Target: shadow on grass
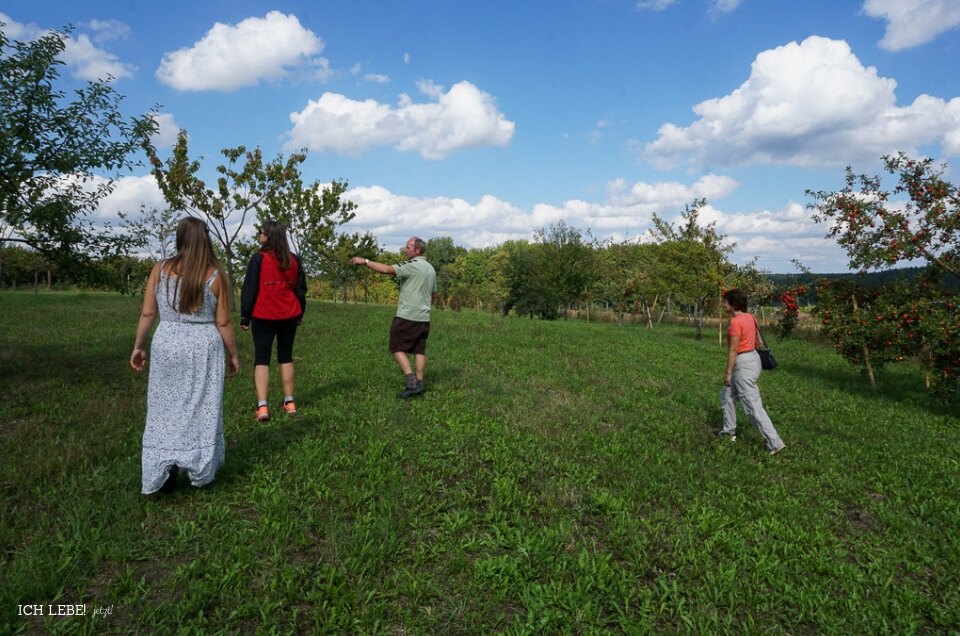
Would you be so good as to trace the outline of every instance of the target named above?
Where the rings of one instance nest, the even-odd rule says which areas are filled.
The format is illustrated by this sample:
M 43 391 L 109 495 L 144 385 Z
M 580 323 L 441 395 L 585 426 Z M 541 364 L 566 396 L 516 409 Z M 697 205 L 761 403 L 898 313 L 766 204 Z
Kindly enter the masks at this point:
M 7 386 L 17 386 L 27 376 L 33 381 L 45 382 L 54 381 L 68 385 L 72 384 L 83 385 L 93 381 L 109 381 L 121 372 L 133 372 L 129 365 L 129 358 L 132 347 L 130 339 L 117 337 L 109 341 L 100 340 L 85 346 L 71 346 L 61 343 L 7 346 L 0 348 L 0 382 Z
M 303 404 L 311 405 L 320 403 L 324 400 L 331 398 L 349 397 L 356 394 L 359 389 L 360 385 L 354 378 L 346 379 L 341 377 L 327 382 L 320 381 L 308 383 L 304 381 L 298 382 L 297 393 L 297 406 Z
M 425 382 L 428 382 L 431 387 L 440 388 L 461 385 L 464 377 L 464 371 L 461 366 L 448 363 L 434 365 L 434 369 L 430 369 L 429 364 L 425 376 Z
M 877 374 L 877 390 L 872 390 L 868 378 L 852 367 L 848 370 L 838 369 L 824 369 L 823 367 L 800 363 L 791 363 L 788 370 L 790 374 L 799 376 L 805 381 L 829 389 L 842 391 L 852 396 L 866 400 L 887 403 L 905 403 L 927 411 L 934 415 L 947 417 L 956 415 L 957 400 L 949 401 L 936 397 L 925 388 L 921 380 L 912 378 L 906 381 L 901 374 L 894 375 L 882 372 Z
M 303 415 L 293 417 L 275 418 L 262 424 L 260 428 L 240 434 L 235 442 L 228 437 L 225 462 L 217 474 L 216 480 L 210 485 L 222 488 L 228 488 L 237 483 L 247 476 L 261 463 L 270 461 L 304 439 L 317 433 L 320 424 L 317 418 Z

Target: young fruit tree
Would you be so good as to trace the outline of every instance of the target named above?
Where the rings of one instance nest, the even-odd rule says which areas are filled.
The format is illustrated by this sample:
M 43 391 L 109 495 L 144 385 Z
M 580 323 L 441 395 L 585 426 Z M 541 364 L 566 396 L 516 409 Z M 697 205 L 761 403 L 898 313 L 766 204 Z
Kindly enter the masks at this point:
M 347 180 L 336 180 L 325 185 L 315 180 L 311 185 L 304 184 L 299 174 L 276 162 L 269 167 L 273 170 L 284 170 L 285 174 L 277 175 L 289 182 L 289 187 L 274 189 L 266 199 L 266 205 L 258 209 L 257 216 L 259 224 L 271 219 L 278 221 L 286 228 L 291 249 L 300 256 L 308 274 L 318 274 L 323 272 L 329 253 L 335 249 L 340 237 L 336 232 L 337 228 L 353 219 L 357 205 L 344 197 L 348 187 Z M 292 160 L 299 155 L 291 155 Z
M 707 205 L 706 199 L 701 198 L 685 206 L 677 227 L 654 214 L 653 219 L 654 226 L 650 231 L 659 248 L 659 263 L 664 276 L 671 284 L 671 288 L 666 291 L 678 298 L 690 301 L 693 305 L 697 340 L 702 338 L 704 312 L 709 304 L 718 310 L 720 295 L 723 289 L 729 254 L 736 244 L 725 242 L 726 237 L 716 232 L 715 223 L 701 225 L 699 221 L 700 210 Z
M 841 285 L 822 280 L 818 284 L 818 303 L 825 331 L 833 337 L 835 346 L 849 361 L 862 366 L 874 385 L 873 371 L 884 363 L 916 358 L 925 370 L 928 386 L 939 392 L 956 392 L 960 386 L 960 307 L 957 289 L 960 282 L 960 194 L 956 186 L 942 179 L 945 167 L 935 166 L 932 159 L 915 160 L 901 153 L 883 158 L 886 171 L 897 176 L 898 182 L 892 192 L 884 189 L 878 176 L 855 175 L 848 166 L 845 189 L 835 192 L 808 192 L 816 201 L 809 205 L 816 221 L 830 224 L 829 234 L 848 252 L 851 267 L 865 270 L 892 267 L 901 262 L 925 261 L 926 268 L 922 278 L 912 282 L 904 281 L 870 290 L 855 281 Z
M 317 192 L 317 186 L 304 187 L 299 167 L 306 158 L 306 153 L 293 153 L 285 161 L 281 155 L 269 162 L 265 162 L 259 149 L 249 151 L 243 146 L 221 150 L 227 162 L 214 168 L 217 174 L 215 187 L 211 188 L 198 176 L 200 161 L 189 159 L 187 131 L 181 131 L 171 156 L 163 163 L 150 143 L 143 144 L 159 187 L 171 208 L 205 220 L 210 231 L 224 252 L 226 272 L 232 284 L 241 265 L 238 261 L 237 243 L 249 221 L 283 211 L 296 216 L 294 237 L 308 244 L 312 237 L 303 233 L 300 228 L 307 227 L 327 238 L 327 217 L 352 218 L 349 206 L 330 204 L 326 198 L 327 192 Z M 339 190 L 334 198 L 339 202 Z M 290 224 L 290 218 L 282 217 Z

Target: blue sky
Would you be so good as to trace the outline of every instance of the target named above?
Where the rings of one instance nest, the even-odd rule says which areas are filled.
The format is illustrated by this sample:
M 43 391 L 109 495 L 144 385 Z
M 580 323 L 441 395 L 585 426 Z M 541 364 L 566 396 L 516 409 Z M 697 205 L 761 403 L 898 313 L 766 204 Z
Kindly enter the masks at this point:
M 648 231 L 652 213 L 671 220 L 696 197 L 709 199 L 703 216 L 736 243 L 735 262 L 759 257 L 758 266 L 776 273 L 795 271 L 792 258 L 819 272 L 846 271 L 847 257 L 810 218 L 805 191 L 841 188 L 847 164 L 859 172 L 880 173 L 880 156 L 902 150 L 955 164 L 960 156 L 960 0 L 552 0 L 281 2 L 167 1 L 0 2 L 0 20 L 11 39 L 29 39 L 48 29 L 74 24 L 64 76 L 67 83 L 112 75 L 126 114 L 142 114 L 159 103 L 161 131 L 156 145 L 169 149 L 179 128 L 189 132 L 191 156 L 202 156 L 209 176 L 225 147 L 259 146 L 268 158 L 305 147 L 310 155 L 302 170 L 308 180 L 348 179 L 348 197 L 359 205 L 348 231 L 372 231 L 387 249 L 398 249 L 409 236 L 451 236 L 458 244 L 480 247 L 532 236 L 536 229 L 563 220 L 602 239 L 636 239 Z M 98 211 L 102 218 L 164 203 L 150 174 L 144 169 L 124 178 Z M 946 178 L 957 182 L 956 168 L 950 165 Z

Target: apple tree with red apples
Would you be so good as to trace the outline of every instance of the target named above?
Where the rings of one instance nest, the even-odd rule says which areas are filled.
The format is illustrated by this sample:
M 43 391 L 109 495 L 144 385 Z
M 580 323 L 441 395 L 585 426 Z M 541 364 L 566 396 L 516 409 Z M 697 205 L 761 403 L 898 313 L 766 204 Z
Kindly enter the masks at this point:
M 810 192 L 814 220 L 831 225 L 827 236 L 834 237 L 850 256 L 850 266 L 864 271 L 923 261 L 927 264 L 923 276 L 914 281 L 900 281 L 871 290 L 856 279 L 839 282 L 818 281 L 818 312 L 822 317 L 824 329 L 840 353 L 851 362 L 862 366 L 873 382 L 873 371 L 885 364 L 906 359 L 917 359 L 925 370 L 928 386 L 939 392 L 956 392 L 960 375 L 960 303 L 956 289 L 960 279 L 960 194 L 957 187 L 943 179 L 945 166 L 935 166 L 932 159 L 915 160 L 903 153 L 884 157 L 885 170 L 899 179 L 892 192 L 883 188 L 880 177 L 857 176 L 848 167 L 845 188 L 836 192 Z

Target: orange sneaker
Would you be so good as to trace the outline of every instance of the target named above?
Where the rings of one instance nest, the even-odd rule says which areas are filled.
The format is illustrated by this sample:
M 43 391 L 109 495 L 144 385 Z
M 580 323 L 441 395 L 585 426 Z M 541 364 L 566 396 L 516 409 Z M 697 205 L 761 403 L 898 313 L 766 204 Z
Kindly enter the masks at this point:
M 255 414 L 255 422 L 265 421 L 269 421 L 270 417 L 268 407 L 266 405 L 257 407 Z
M 283 403 L 281 408 L 289 415 L 295 415 L 297 412 L 295 402 L 291 400 Z

